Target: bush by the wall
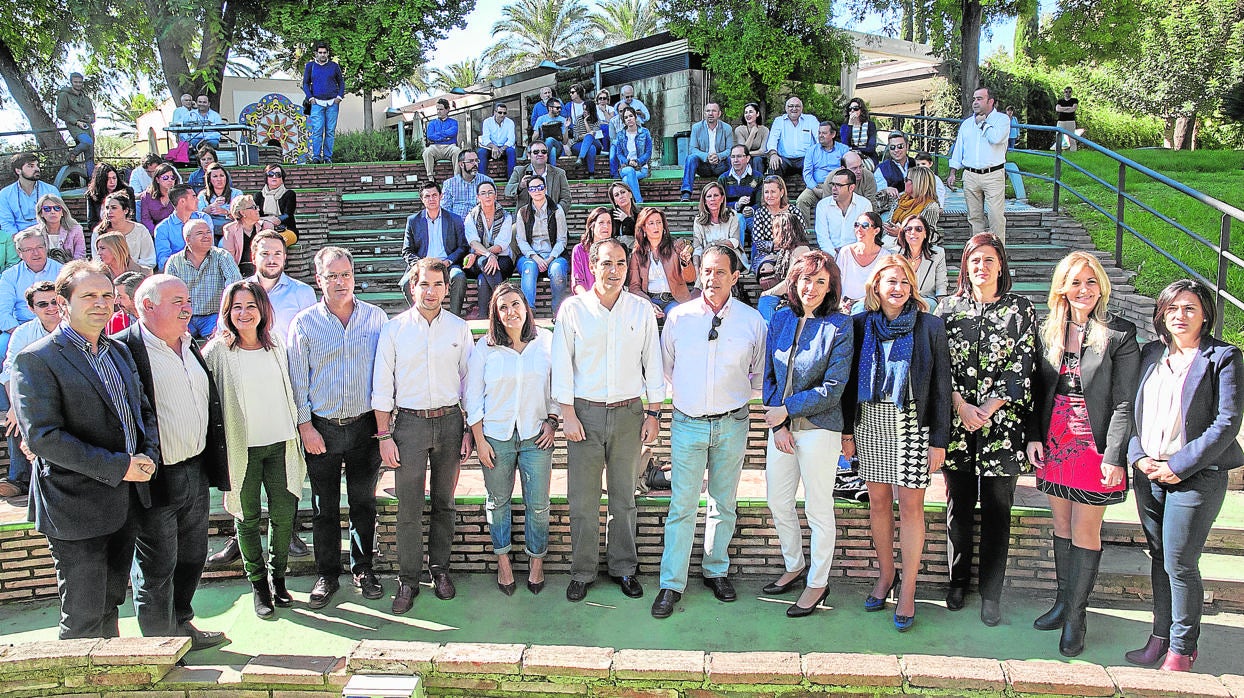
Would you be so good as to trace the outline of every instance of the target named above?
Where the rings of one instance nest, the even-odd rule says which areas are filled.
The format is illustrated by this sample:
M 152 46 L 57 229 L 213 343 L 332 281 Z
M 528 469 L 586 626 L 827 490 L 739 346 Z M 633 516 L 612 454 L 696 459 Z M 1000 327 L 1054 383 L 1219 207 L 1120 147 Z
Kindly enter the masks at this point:
M 387 129 L 372 131 L 351 131 L 338 133 L 335 138 L 333 160 L 339 163 L 366 162 L 386 162 L 402 160 L 398 145 L 396 131 Z M 407 159 L 417 159 L 422 150 L 421 145 L 407 141 Z

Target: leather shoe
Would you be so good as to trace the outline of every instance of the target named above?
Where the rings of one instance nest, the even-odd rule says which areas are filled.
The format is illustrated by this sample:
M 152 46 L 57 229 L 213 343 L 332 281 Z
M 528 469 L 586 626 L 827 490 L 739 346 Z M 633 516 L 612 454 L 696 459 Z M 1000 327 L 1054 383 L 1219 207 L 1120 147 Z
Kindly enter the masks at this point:
M 786 584 L 779 584 L 778 579 L 762 588 L 763 593 L 773 595 L 783 594 L 805 581 L 807 571 L 805 567 L 796 577 Z
M 190 622 L 180 624 L 179 629 L 180 634 L 191 639 L 191 650 L 202 650 L 222 644 L 228 639 L 223 632 L 213 631 L 203 631 L 195 628 Z
M 312 609 L 319 609 L 328 605 L 332 597 L 339 589 L 339 583 L 337 579 L 322 576 L 317 579 L 309 596 L 308 607 Z
M 1199 654 L 1194 650 L 1191 655 L 1183 655 L 1169 649 L 1160 668 L 1161 671 L 1182 672 L 1190 672 Z
M 681 593 L 673 590 L 661 588 L 659 591 L 651 609 L 651 615 L 655 618 L 666 618 L 672 615 L 674 610 L 674 606 L 681 598 Z
M 354 586 L 360 589 L 362 596 L 366 599 L 371 600 L 380 599 L 383 595 L 383 587 L 374 572 L 370 569 L 364 569 L 358 573 L 353 575 L 353 580 Z
M 399 615 L 407 613 L 412 608 L 414 599 L 419 594 L 419 589 L 415 586 L 399 581 L 399 585 L 392 604 L 392 613 Z
M 630 598 L 639 598 L 643 596 L 643 589 L 636 575 L 624 575 L 611 577 L 619 586 L 624 594 Z
M 737 598 L 736 592 L 730 581 L 724 576 L 719 578 L 703 578 L 704 585 L 712 590 L 714 595 L 718 601 L 725 602 L 734 602 Z
M 786 615 L 791 618 L 804 617 L 811 615 L 821 604 L 828 595 L 829 591 L 829 587 L 827 585 L 812 606 L 808 607 L 800 606 L 797 601 L 786 609 Z
M 982 600 L 981 610 L 980 614 L 981 620 L 986 626 L 993 627 L 998 625 L 1001 621 L 1001 617 L 1000 602 L 993 600 Z
M 289 556 L 299 558 L 308 556 L 311 554 L 305 542 L 296 534 L 291 537 L 288 549 Z
M 529 580 L 527 582 L 527 587 L 530 593 L 534 595 L 538 595 L 543 589 L 545 585 L 545 581 L 534 582 Z
M 1168 638 L 1162 638 L 1151 634 L 1144 648 L 1130 651 L 1125 654 L 1125 658 L 1129 663 L 1142 666 L 1152 667 L 1162 661 L 1169 648 L 1170 643 Z
M 293 599 L 286 586 L 285 578 L 281 577 L 272 577 L 273 601 L 277 607 L 291 607 L 293 604 Z
M 572 602 L 577 602 L 583 600 L 586 595 L 588 587 L 590 583 L 575 580 L 571 580 L 566 590 L 566 599 Z
M 241 558 L 241 554 L 236 535 L 231 537 L 227 540 L 224 548 L 217 553 L 211 554 L 207 557 L 206 562 L 209 565 L 225 565 Z
M 947 609 L 951 611 L 958 611 L 963 609 L 965 605 L 966 588 L 960 587 L 951 587 L 947 592 L 945 601 Z
M 456 589 L 447 572 L 440 570 L 432 570 L 431 573 L 434 595 L 441 600 L 448 600 L 453 599 L 456 595 Z

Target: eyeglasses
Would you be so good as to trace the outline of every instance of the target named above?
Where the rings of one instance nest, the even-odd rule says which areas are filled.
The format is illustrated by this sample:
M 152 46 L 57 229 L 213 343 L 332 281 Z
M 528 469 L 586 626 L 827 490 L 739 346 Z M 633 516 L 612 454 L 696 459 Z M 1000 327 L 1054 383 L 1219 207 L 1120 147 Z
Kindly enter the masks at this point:
M 712 324 L 708 337 L 708 341 L 713 341 L 717 340 L 719 336 L 718 329 L 722 322 L 722 318 L 718 315 L 713 315 Z
M 62 212 L 63 210 L 62 206 L 58 205 L 45 205 L 40 208 L 43 213 L 58 212 Z
M 481 190 L 477 192 L 477 196 L 482 197 L 495 197 L 497 194 L 495 190 Z
M 601 96 L 596 98 L 596 101 L 601 102 L 608 102 L 608 97 Z
M 547 150 L 533 150 L 528 151 L 533 155 L 547 155 L 549 151 Z
M 540 185 L 534 185 L 528 186 L 528 192 L 541 192 L 546 190 L 546 186 L 542 184 Z
M 30 253 L 36 251 L 46 251 L 46 246 L 41 244 L 24 248 L 18 248 L 19 255 L 20 254 Z
M 853 224 L 855 228 L 859 228 L 866 229 L 873 227 L 872 222 L 856 222 Z
M 899 143 L 901 144 L 891 144 L 887 146 L 887 149 L 892 151 L 905 149 L 907 147 L 906 144 Z
M 850 186 L 850 184 L 845 182 L 830 182 L 830 188 L 838 188 Z
M 266 178 L 284 178 L 284 173 L 276 171 L 266 173 Z
M 338 281 L 350 281 L 353 277 L 353 272 L 345 272 L 341 273 L 330 273 L 323 276 L 321 278 L 329 283 L 334 283 Z
M 848 108 L 848 111 L 854 112 L 858 112 L 862 110 L 857 106 L 852 106 Z
M 923 233 L 927 230 L 922 226 L 911 226 L 903 228 L 903 232 L 919 232 Z
M 161 175 L 158 179 L 161 181 L 175 181 L 177 176 L 169 174 Z
M 507 114 L 507 110 L 498 110 L 495 112 L 497 115 L 501 115 L 503 116 Z
M 35 309 L 44 309 L 50 306 L 56 305 L 56 301 L 49 301 L 46 300 L 42 301 L 37 301 L 32 304 Z
M 239 209 L 239 211 L 243 211 L 258 210 L 258 206 L 244 206 Z

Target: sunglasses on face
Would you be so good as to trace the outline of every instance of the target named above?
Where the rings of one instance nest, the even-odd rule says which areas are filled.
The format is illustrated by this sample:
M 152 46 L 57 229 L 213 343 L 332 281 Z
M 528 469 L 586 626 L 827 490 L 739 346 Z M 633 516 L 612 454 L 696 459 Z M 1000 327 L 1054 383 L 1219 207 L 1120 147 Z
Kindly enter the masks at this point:
M 534 155 L 546 155 L 548 154 L 548 150 L 531 150 L 530 153 Z
M 170 175 L 166 174 L 167 175 L 161 175 L 159 178 L 160 181 L 175 181 L 176 177 L 174 175 Z
M 903 232 L 919 232 L 924 233 L 926 229 L 922 226 L 911 226 L 903 228 Z
M 528 192 L 540 192 L 545 191 L 546 188 L 545 185 L 533 185 L 528 187 Z
M 852 106 L 847 109 L 852 112 L 857 112 L 861 109 L 857 106 Z
M 275 172 L 270 172 L 266 174 L 266 178 L 283 178 L 284 174 L 281 172 L 277 172 L 273 171 Z
M 870 222 L 855 222 L 854 225 L 855 228 L 867 229 L 873 227 Z
M 597 97 L 596 101 L 601 102 L 607 102 L 609 98 L 602 96 L 601 97 Z
M 59 205 L 44 205 L 41 209 L 43 213 L 58 212 L 62 212 L 63 208 Z
M 907 148 L 905 144 L 892 144 L 887 146 L 888 150 L 894 151 L 903 149 Z
M 56 305 L 56 301 L 49 301 L 46 300 L 42 301 L 37 301 L 33 303 L 33 307 L 37 309 L 44 309 L 50 306 Z

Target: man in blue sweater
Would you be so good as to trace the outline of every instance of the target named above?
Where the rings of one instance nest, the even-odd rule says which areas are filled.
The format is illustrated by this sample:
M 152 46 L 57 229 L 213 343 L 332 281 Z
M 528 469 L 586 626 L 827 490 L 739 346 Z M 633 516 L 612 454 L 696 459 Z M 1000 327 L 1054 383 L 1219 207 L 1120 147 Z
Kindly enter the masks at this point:
M 311 138 L 311 163 L 331 163 L 339 106 L 344 96 L 344 79 L 340 66 L 335 62 L 329 60 L 330 54 L 327 44 L 321 42 L 316 45 L 314 61 L 306 63 L 302 84 L 304 94 L 311 103 L 307 123 Z

